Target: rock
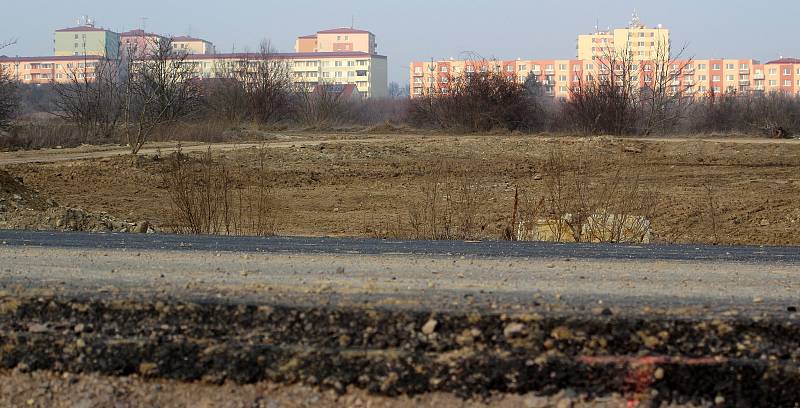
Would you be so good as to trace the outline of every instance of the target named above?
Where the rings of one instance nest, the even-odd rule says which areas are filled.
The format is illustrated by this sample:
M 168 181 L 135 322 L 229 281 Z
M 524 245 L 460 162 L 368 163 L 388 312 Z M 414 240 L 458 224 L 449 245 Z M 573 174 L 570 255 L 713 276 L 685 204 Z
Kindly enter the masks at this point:
M 760 297 L 757 297 L 753 299 L 753 303 L 759 304 L 764 302 L 764 299 Z
M 664 369 L 662 368 L 657 368 L 654 373 L 654 378 L 657 380 L 661 380 L 664 378 L 665 374 Z
M 28 326 L 28 331 L 32 333 L 40 333 L 47 332 L 48 330 L 47 326 L 44 324 L 35 323 Z
M 524 331 L 525 327 L 522 323 L 511 323 L 504 328 L 504 335 L 506 338 L 510 338 L 517 335 L 521 334 Z
M 430 335 L 434 333 L 438 324 L 437 320 L 430 319 L 423 325 L 421 329 L 423 334 L 428 335 Z
M 765 227 L 770 225 L 770 221 L 766 219 L 762 219 L 760 223 L 760 227 L 761 226 Z
M 634 146 L 628 146 L 623 149 L 625 152 L 634 153 L 642 153 L 642 149 Z
M 78 324 L 74 326 L 74 330 L 76 333 L 80 333 L 84 331 L 85 327 L 84 324 Z
M 726 401 L 726 400 L 723 396 L 719 395 L 717 395 L 714 401 L 715 405 L 724 405 Z
M 551 406 L 549 399 L 546 397 L 531 395 L 524 399 L 523 403 L 526 408 L 546 408 Z
M 564 326 L 560 326 L 555 328 L 551 332 L 551 337 L 557 340 L 570 340 L 573 336 L 572 331 L 568 327 Z
M 133 228 L 132 232 L 140 234 L 148 233 L 147 232 L 149 228 L 150 227 L 148 222 L 146 221 L 141 221 L 143 222 L 136 223 Z

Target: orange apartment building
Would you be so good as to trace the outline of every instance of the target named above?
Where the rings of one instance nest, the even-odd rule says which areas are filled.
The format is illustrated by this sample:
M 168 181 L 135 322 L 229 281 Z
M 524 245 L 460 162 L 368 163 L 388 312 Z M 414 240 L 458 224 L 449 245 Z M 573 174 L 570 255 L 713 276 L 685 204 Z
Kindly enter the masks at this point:
M 57 56 L 35 57 L 12 57 L 0 56 L 0 67 L 14 79 L 23 84 L 38 84 L 65 83 L 75 79 L 82 80 L 93 80 L 95 67 L 106 57 L 96 56 Z
M 322 52 L 362 52 L 370 54 L 377 54 L 377 45 L 375 35 L 369 31 L 350 28 L 338 28 L 327 30 L 319 31 L 315 34 L 306 36 L 298 37 L 295 47 L 295 52 L 299 53 Z
M 593 33 L 578 35 L 576 59 L 522 60 L 499 60 L 475 61 L 454 59 L 411 62 L 409 68 L 410 94 L 412 98 L 436 92 L 448 92 L 451 78 L 478 71 L 489 71 L 499 72 L 523 83 L 531 74 L 538 79 L 546 95 L 559 98 L 568 98 L 572 88 L 583 82 L 601 78 L 609 67 L 603 61 L 622 58 L 631 61 L 633 75 L 642 87 L 653 80 L 654 60 L 666 60 L 671 54 L 670 30 L 660 25 L 653 28 L 644 26 L 635 12 L 627 28 L 600 31 L 596 29 Z M 800 59 L 783 58 L 763 64 L 753 59 L 719 59 L 676 60 L 671 68 L 669 84 L 676 91 L 680 90 L 686 94 L 697 95 L 756 92 L 783 92 L 795 94 L 800 93 Z
M 530 75 L 534 75 L 542 86 L 545 95 L 567 99 L 572 88 L 584 81 L 592 81 L 607 73 L 609 68 L 595 60 L 499 60 L 477 61 L 451 59 L 425 62 L 411 62 L 409 78 L 412 98 L 435 92 L 448 92 L 450 79 L 467 73 L 492 71 L 501 73 L 523 83 Z M 674 91 L 682 90 L 685 94 L 703 96 L 713 92 L 717 94 L 757 92 L 781 92 L 800 94 L 800 59 L 783 58 L 763 64 L 754 59 L 705 59 L 673 61 L 671 85 Z M 636 80 L 643 86 L 653 79 L 653 63 L 646 61 L 639 61 L 632 66 Z

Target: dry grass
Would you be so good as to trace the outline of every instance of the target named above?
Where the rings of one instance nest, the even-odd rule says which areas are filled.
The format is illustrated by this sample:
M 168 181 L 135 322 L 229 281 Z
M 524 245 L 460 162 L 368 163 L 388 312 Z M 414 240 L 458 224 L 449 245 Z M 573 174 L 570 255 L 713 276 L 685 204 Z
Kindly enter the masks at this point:
M 277 229 L 277 211 L 274 191 L 267 179 L 262 148 L 260 152 L 260 167 L 255 173 L 255 185 L 245 181 L 242 173 L 233 173 L 226 165 L 225 160 L 214 161 L 210 150 L 198 159 L 192 159 L 178 151 L 168 157 L 163 167 L 162 180 L 167 189 L 171 205 L 168 214 L 168 226 L 176 233 L 242 235 L 270 236 L 275 234 Z

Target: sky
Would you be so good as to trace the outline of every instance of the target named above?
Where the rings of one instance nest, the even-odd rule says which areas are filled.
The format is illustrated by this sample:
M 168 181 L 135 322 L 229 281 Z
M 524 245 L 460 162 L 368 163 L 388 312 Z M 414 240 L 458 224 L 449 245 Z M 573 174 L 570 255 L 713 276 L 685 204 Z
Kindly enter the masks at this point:
M 330 28 L 349 26 L 369 30 L 376 34 L 379 53 L 388 56 L 390 81 L 408 84 L 408 62 L 444 58 L 458 58 L 469 52 L 488 58 L 511 59 L 538 59 L 575 58 L 577 34 L 591 32 L 598 23 L 601 28 L 626 26 L 635 9 L 645 25 L 662 24 L 671 30 L 673 46 L 688 46 L 685 56 L 699 58 L 754 58 L 764 62 L 783 56 L 800 57 L 800 39 L 797 34 L 800 0 L 669 0 L 663 1 L 623 0 L 574 0 L 570 2 L 527 0 L 483 1 L 461 0 L 409 0 L 401 1 L 363 0 L 307 1 L 239 0 L 143 0 L 119 2 L 114 0 L 45 0 L 38 3 L 16 1 L 4 6 L 0 15 L 0 41 L 15 38 L 18 44 L 2 50 L 0 54 L 27 56 L 52 55 L 53 30 L 75 25 L 82 14 L 92 16 L 98 26 L 118 31 L 142 27 L 144 16 L 147 31 L 168 35 L 190 34 L 212 41 L 219 52 L 255 50 L 262 39 L 269 39 L 274 47 L 283 52 L 293 51 L 295 37 Z

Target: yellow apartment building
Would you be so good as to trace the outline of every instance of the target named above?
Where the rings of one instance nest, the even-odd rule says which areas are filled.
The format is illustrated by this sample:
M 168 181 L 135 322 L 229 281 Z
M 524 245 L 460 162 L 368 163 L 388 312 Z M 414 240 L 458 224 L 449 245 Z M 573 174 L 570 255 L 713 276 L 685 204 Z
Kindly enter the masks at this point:
M 611 57 L 619 59 L 624 56 L 636 61 L 651 60 L 658 58 L 667 58 L 671 50 L 670 31 L 660 25 L 653 28 L 643 25 L 635 12 L 627 28 L 610 29 L 603 31 L 596 28 L 593 33 L 579 35 L 577 43 L 577 60 L 594 60 Z

